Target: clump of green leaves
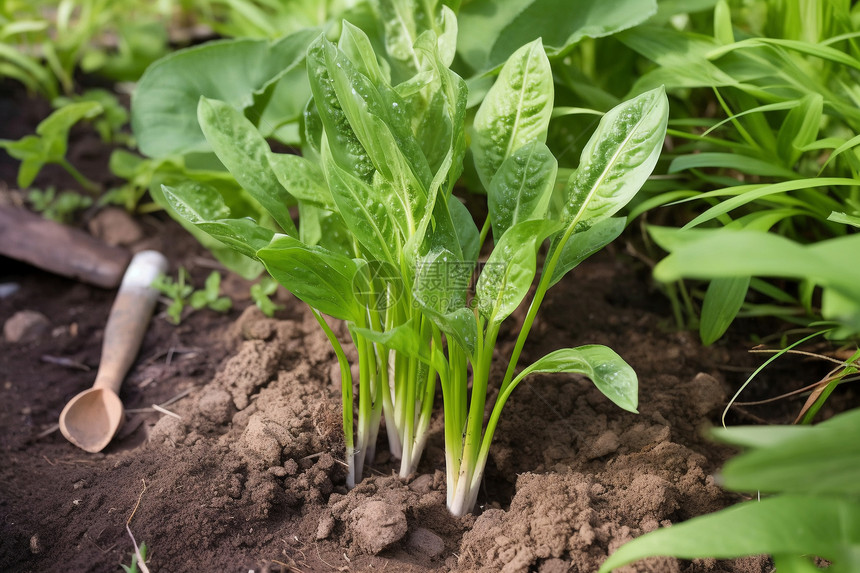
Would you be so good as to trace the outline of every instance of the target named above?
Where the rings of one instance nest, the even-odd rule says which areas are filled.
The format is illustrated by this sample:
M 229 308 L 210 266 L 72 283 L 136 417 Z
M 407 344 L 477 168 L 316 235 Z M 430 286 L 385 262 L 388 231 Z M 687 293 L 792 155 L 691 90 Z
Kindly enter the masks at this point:
M 213 271 L 207 278 L 203 289 L 196 291 L 192 285 L 187 283 L 189 278 L 186 270 L 180 266 L 176 280 L 166 275 L 161 275 L 151 284 L 155 289 L 167 297 L 170 301 L 166 310 L 167 315 L 172 323 L 177 325 L 181 323 L 184 309 L 188 306 L 194 310 L 199 310 L 203 308 L 207 308 L 221 313 L 229 311 L 232 307 L 232 300 L 226 296 L 220 296 L 220 286 L 221 276 L 217 271 Z
M 78 95 L 58 97 L 51 102 L 55 108 L 61 108 L 74 103 L 95 102 L 101 106 L 101 112 L 92 121 L 93 127 L 99 135 L 102 141 L 107 144 L 117 144 L 130 145 L 132 141 L 129 133 L 123 131 L 129 120 L 129 114 L 125 107 L 120 103 L 116 95 L 106 89 L 89 89 Z
M 43 190 L 33 188 L 28 191 L 26 196 L 33 209 L 45 218 L 62 223 L 69 223 L 76 211 L 89 207 L 93 203 L 92 198 L 72 191 L 63 191 L 58 194 L 53 186 Z
M 860 467 L 860 410 L 853 410 L 814 426 L 739 427 L 712 431 L 712 436 L 719 441 L 746 449 L 744 453 L 726 463 L 719 477 L 725 489 L 761 495 L 761 500 L 748 501 L 733 507 L 649 533 L 622 546 L 600 568 L 600 573 L 608 573 L 616 568 L 649 556 L 669 555 L 685 559 L 708 558 L 729 558 L 762 554 L 772 555 L 777 570 L 807 573 L 820 571 L 813 558 L 818 557 L 830 561 L 827 571 L 834 573 L 849 573 L 860 568 Z
M 56 164 L 62 167 L 87 191 L 96 191 L 99 187 L 77 170 L 66 158 L 69 132 L 74 125 L 83 120 L 92 119 L 102 113 L 103 107 L 97 102 L 88 101 L 68 104 L 55 111 L 37 126 L 35 135 L 28 135 L 16 141 L 0 140 L 0 147 L 4 148 L 12 157 L 21 161 L 16 182 L 20 188 L 24 189 L 30 186 L 44 166 L 48 164 Z
M 277 291 L 278 286 L 278 282 L 270 277 L 262 277 L 259 281 L 250 287 L 250 295 L 255 304 L 265 316 L 270 317 L 274 316 L 275 311 L 284 308 L 283 305 L 279 305 L 273 302 L 270 297 Z
M 613 216 L 635 195 L 657 162 L 665 132 L 669 105 L 661 88 L 648 91 L 607 111 L 583 152 L 577 169 L 558 182 L 557 160 L 545 142 L 553 107 L 553 74 L 540 39 L 514 50 L 476 113 L 471 148 L 479 178 L 488 194 L 489 217 L 480 228 L 454 192 L 466 154 L 466 82 L 449 68 L 456 52 L 457 22 L 451 9 L 441 6 L 421 20 L 410 20 L 413 34 L 395 34 L 394 19 L 379 56 L 365 32 L 345 21 L 337 45 L 321 35 L 308 43 L 304 63 L 312 97 L 304 107 L 301 137 L 303 156 L 273 153 L 260 130 L 241 111 L 246 103 L 199 97 L 196 118 L 203 141 L 265 214 L 253 220 L 236 215 L 220 187 L 199 179 L 162 187 L 163 200 L 182 222 L 261 264 L 280 284 L 309 305 L 331 343 L 341 367 L 344 427 L 349 487 L 361 479 L 364 463 L 373 458 L 381 417 L 385 416 L 390 449 L 404 478 L 415 470 L 424 448 L 438 382 L 443 394 L 449 510 L 461 516 L 474 506 L 496 426 L 507 398 L 520 382 L 533 372 L 570 372 L 587 376 L 621 408 L 636 411 L 638 383 L 634 371 L 612 350 L 596 344 L 554 351 L 518 372 L 519 358 L 546 291 L 583 260 L 613 240 L 623 229 L 625 219 Z M 503 323 L 526 298 L 538 282 L 498 395 L 484 424 L 496 339 Z M 346 322 L 358 355 L 359 378 L 355 387 L 346 353 L 324 315 Z M 150 87 L 136 96 L 133 117 L 156 142 L 147 117 L 161 105 Z M 495 245 L 485 261 L 478 257 L 491 228 Z M 538 253 L 546 243 L 548 252 L 538 278 Z M 185 145 L 197 146 L 195 130 L 187 129 Z M 253 49 L 284 49 L 291 44 L 277 43 Z M 298 206 L 299 227 L 290 215 L 290 205 Z M 291 51 L 303 39 L 293 35 Z
M 72 94 L 75 88 L 74 75 L 79 69 L 89 73 L 98 72 L 108 77 L 122 81 L 135 81 L 148 65 L 167 51 L 168 40 L 166 27 L 176 8 L 170 3 L 130 2 L 113 2 L 102 0 L 6 0 L 0 7 L 0 72 L 23 83 L 28 89 L 52 100 L 61 93 Z

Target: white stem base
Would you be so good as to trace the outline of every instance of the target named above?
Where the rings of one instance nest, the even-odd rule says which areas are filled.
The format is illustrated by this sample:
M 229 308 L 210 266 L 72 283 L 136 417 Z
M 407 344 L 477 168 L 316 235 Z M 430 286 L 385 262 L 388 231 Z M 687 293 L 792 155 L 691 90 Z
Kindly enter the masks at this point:
M 470 476 L 467 468 L 461 468 L 453 483 L 451 481 L 452 477 L 449 472 L 448 477 L 448 487 L 447 506 L 452 515 L 460 517 L 465 515 L 473 510 L 476 503 L 481 484 L 486 462 L 486 457 L 478 459 Z

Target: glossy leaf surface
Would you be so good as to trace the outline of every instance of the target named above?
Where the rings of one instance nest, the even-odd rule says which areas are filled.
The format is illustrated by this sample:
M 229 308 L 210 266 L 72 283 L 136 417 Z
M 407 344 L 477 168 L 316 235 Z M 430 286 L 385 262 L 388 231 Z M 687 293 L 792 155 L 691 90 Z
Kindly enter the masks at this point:
M 493 230 L 493 235 L 498 241 L 509 228 L 523 221 L 543 218 L 547 211 L 555 182 L 557 170 L 557 161 L 547 146 L 538 140 L 534 140 L 521 147 L 503 162 L 491 182 L 488 191 L 488 208 Z
M 515 380 L 517 381 L 532 373 L 564 372 L 584 375 L 589 378 L 604 395 L 621 408 L 630 412 L 637 413 L 638 399 L 638 379 L 633 369 L 613 350 L 601 345 L 586 345 L 581 347 L 561 349 L 548 354 L 526 368 Z
M 552 110 L 554 93 L 552 72 L 540 39 L 524 46 L 511 55 L 476 113 L 473 127 L 474 135 L 472 146 L 477 171 L 485 189 L 489 189 L 491 181 L 504 161 L 522 146 L 534 140 L 544 142 Z
M 477 284 L 476 293 L 479 310 L 487 319 L 499 324 L 517 308 L 527 293 L 535 276 L 536 270 L 537 251 L 544 239 L 559 229 L 560 224 L 546 220 L 528 220 L 519 223 L 512 227 L 502 236 L 484 265 Z
M 563 220 L 572 225 L 588 221 L 593 224 L 614 214 L 627 204 L 639 190 L 651 173 L 660 154 L 665 136 L 668 118 L 668 101 L 661 87 L 620 104 L 605 114 L 594 133 L 583 150 L 578 168 L 570 178 L 567 187 L 567 199 L 562 216 Z

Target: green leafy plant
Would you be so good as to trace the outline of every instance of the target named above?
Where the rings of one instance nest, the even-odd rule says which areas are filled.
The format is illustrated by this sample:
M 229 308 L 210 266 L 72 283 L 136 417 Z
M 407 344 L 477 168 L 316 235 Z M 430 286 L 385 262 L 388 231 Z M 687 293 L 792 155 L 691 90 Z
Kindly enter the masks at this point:
M 173 14 L 172 3 L 130 2 L 113 2 L 109 0 L 6 0 L 0 7 L 0 71 L 24 84 L 29 89 L 53 100 L 61 92 L 69 96 L 75 92 L 75 72 L 80 69 L 86 72 L 99 72 L 111 78 L 127 81 L 136 80 L 145 67 L 166 52 L 168 41 L 166 27 Z
M 101 113 L 92 120 L 92 125 L 104 143 L 109 144 L 119 144 L 131 146 L 132 142 L 130 136 L 124 130 L 129 120 L 129 114 L 125 107 L 118 101 L 117 96 L 108 90 L 100 89 L 90 89 L 79 95 L 58 97 L 51 102 L 56 109 L 75 103 L 90 102 L 98 103 L 102 109 Z
M 204 289 L 200 290 L 195 290 L 192 284 L 187 284 L 188 274 L 184 268 L 180 268 L 176 280 L 166 275 L 160 275 L 151 285 L 170 300 L 166 313 L 172 322 L 177 325 L 181 323 L 183 312 L 186 306 L 190 306 L 194 310 L 208 308 L 217 312 L 226 312 L 232 308 L 232 300 L 226 296 L 220 296 L 220 274 L 214 270 L 206 279 Z
M 380 54 L 364 31 L 344 21 L 336 46 L 321 35 L 309 44 L 305 58 L 295 52 L 307 37 L 294 35 L 275 43 L 221 43 L 163 61 L 147 72 L 133 101 L 134 130 L 146 154 L 212 152 L 260 211 L 252 220 L 237 214 L 230 194 L 212 181 L 192 180 L 162 187 L 160 201 L 188 228 L 204 233 L 263 265 L 276 280 L 309 305 L 331 343 L 341 368 L 348 487 L 360 480 L 365 462 L 373 459 L 381 416 L 385 416 L 390 452 L 401 461 L 401 477 L 414 472 L 425 445 L 438 381 L 443 397 L 449 508 L 457 515 L 471 511 L 477 497 L 494 431 L 508 396 L 523 379 L 534 372 L 567 372 L 585 375 L 623 409 L 637 410 L 637 376 L 613 350 L 595 344 L 555 351 L 518 372 L 519 357 L 546 291 L 587 257 L 615 239 L 624 227 L 624 218 L 614 216 L 637 193 L 657 162 L 665 132 L 669 106 L 662 88 L 648 91 L 608 111 L 584 149 L 578 166 L 559 181 L 556 158 L 544 142 L 553 112 L 553 77 L 541 40 L 531 42 L 511 53 L 475 115 L 471 149 L 491 214 L 480 230 L 454 192 L 467 154 L 467 85 L 452 69 L 458 20 L 447 6 L 403 21 L 410 34 L 395 26 L 407 3 L 383 2 L 379 7 L 385 33 Z M 260 93 L 295 69 L 305 70 L 311 100 L 302 106 L 300 137 L 303 156 L 272 152 L 264 137 L 269 129 L 247 118 Z M 484 424 L 496 340 L 504 320 L 526 299 L 537 278 L 536 289 L 488 421 Z M 225 95 L 215 73 L 185 67 L 217 49 L 236 66 L 253 51 L 264 61 L 236 92 Z M 157 88 L 161 76 L 182 76 L 180 115 L 197 97 L 195 126 L 187 125 L 176 139 L 153 126 L 175 131 L 177 122 L 165 109 Z M 342 344 L 323 315 L 345 321 L 359 357 L 357 389 Z M 491 229 L 495 245 L 479 265 L 479 253 Z M 265 72 L 270 52 L 285 51 L 277 67 Z M 546 242 L 549 248 L 538 280 L 538 253 Z M 299 214 L 298 228 L 289 209 L 293 205 Z
M 255 304 L 265 316 L 270 317 L 274 316 L 275 311 L 284 308 L 283 305 L 279 305 L 273 302 L 269 297 L 277 292 L 278 282 L 270 277 L 262 277 L 259 281 L 250 287 L 250 295 Z
M 188 277 L 187 272 L 184 268 L 180 268 L 175 282 L 169 275 L 159 275 L 152 284 L 151 286 L 171 300 L 166 310 L 167 315 L 173 323 L 177 325 L 181 323 L 183 310 L 188 302 L 188 298 L 194 290 L 193 286 L 185 283 Z
M 860 441 L 854 438 L 860 434 L 860 410 L 853 410 L 814 426 L 739 427 L 713 430 L 712 435 L 716 440 L 746 449 L 744 453 L 726 463 L 720 475 L 721 484 L 729 490 L 762 494 L 762 499 L 745 502 L 731 508 L 649 533 L 626 544 L 609 557 L 599 570 L 605 573 L 646 556 L 669 555 L 685 559 L 704 558 L 728 558 L 761 554 L 772 555 L 777 570 L 808 573 L 822 570 L 812 561 L 816 556 L 831 562 L 827 570 L 833 573 L 856 571 L 860 565 Z
M 17 179 L 18 186 L 23 189 L 29 187 L 43 167 L 48 164 L 59 164 L 87 191 L 97 191 L 98 186 L 78 171 L 66 158 L 69 132 L 74 125 L 83 120 L 95 118 L 104 110 L 98 102 L 81 102 L 67 105 L 55 111 L 37 126 L 35 135 L 28 135 L 16 141 L 0 140 L 0 147 L 4 148 L 11 156 L 21 161 Z
M 34 14 L 27 17 L 22 17 L 8 9 L 7 2 L 0 9 L 0 75 L 17 80 L 31 92 L 40 94 L 50 99 L 58 95 L 58 86 L 56 78 L 47 67 L 43 65 L 37 54 L 33 54 L 24 44 L 29 36 L 43 32 L 49 28 L 49 22 Z
M 218 272 L 214 271 L 207 277 L 203 290 L 198 290 L 192 293 L 189 299 L 189 303 L 192 308 L 196 310 L 204 308 L 208 308 L 217 312 L 226 312 L 232 308 L 232 302 L 230 298 L 226 296 L 220 296 L 220 285 L 221 277 Z
M 35 211 L 41 213 L 44 218 L 67 224 L 77 210 L 83 209 L 92 205 L 92 198 L 72 191 L 63 191 L 58 194 L 53 186 L 44 190 L 30 189 L 27 193 L 27 199 Z

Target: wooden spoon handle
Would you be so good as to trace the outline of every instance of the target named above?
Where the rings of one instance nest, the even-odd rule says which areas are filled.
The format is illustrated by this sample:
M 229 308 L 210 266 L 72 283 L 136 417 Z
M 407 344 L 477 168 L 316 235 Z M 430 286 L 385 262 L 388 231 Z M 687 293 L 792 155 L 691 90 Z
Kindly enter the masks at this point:
M 167 269 L 167 261 L 161 253 L 154 251 L 142 251 L 134 256 L 124 276 L 117 296 L 111 309 L 105 330 L 100 363 L 94 386 L 96 388 L 107 388 L 118 394 L 123 380 L 137 354 L 158 296 L 158 292 L 150 286 L 153 280 Z
M 129 261 L 128 250 L 106 245 L 86 233 L 41 217 L 20 208 L 0 206 L 0 254 L 25 262 L 54 273 L 73 278 L 104 288 L 116 288 Z

